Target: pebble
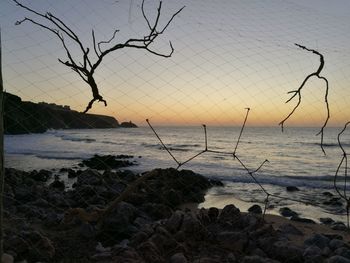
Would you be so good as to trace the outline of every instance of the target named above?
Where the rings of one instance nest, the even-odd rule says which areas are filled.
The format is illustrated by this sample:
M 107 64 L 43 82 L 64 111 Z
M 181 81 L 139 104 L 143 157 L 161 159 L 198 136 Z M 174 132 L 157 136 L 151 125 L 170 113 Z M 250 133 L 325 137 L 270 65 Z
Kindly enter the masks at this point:
M 287 207 L 282 207 L 284 208 L 280 208 L 279 212 L 282 216 L 287 217 L 297 216 L 298 214 L 294 211 Z
M 314 246 L 312 245 L 319 247 L 321 249 L 327 247 L 330 241 L 327 237 L 321 234 L 314 234 L 314 235 L 304 241 L 304 244 L 308 246 Z
M 262 214 L 262 210 L 261 206 L 260 206 L 256 204 L 255 204 L 249 208 L 248 211 L 248 212 L 256 214 Z
M 14 257 L 12 255 L 5 253 L 3 253 L 1 260 L 2 263 L 13 263 L 14 261 Z
M 333 256 L 328 259 L 327 263 L 350 263 L 350 260 L 344 257 L 337 255 L 335 256 Z
M 294 186 L 287 186 L 286 189 L 289 193 L 290 192 L 300 191 L 300 189 L 298 187 Z
M 172 255 L 170 259 L 170 263 L 186 263 L 188 262 L 186 258 L 183 253 L 177 253 L 173 255 Z

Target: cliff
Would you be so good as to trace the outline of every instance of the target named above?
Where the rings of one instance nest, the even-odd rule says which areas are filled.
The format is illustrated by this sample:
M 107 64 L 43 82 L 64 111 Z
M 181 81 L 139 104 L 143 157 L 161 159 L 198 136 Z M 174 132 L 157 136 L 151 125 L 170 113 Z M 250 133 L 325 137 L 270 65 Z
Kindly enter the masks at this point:
M 4 122 L 5 134 L 42 133 L 49 129 L 79 129 L 102 128 L 117 128 L 122 127 L 115 118 L 108 116 L 92 114 L 86 114 L 71 110 L 69 106 L 62 106 L 54 104 L 43 103 L 36 103 L 24 101 L 19 97 L 9 93 L 4 93 Z

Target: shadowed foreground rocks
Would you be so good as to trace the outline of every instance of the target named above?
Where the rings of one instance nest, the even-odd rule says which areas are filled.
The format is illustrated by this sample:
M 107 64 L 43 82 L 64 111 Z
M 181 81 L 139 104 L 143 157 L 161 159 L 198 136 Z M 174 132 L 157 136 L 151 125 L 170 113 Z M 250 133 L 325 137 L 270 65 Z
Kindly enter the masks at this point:
M 17 260 L 26 260 L 30 262 L 42 261 L 47 262 L 53 261 L 63 258 L 90 261 L 95 253 L 96 243 L 101 242 L 105 245 L 119 244 L 122 240 L 130 238 L 146 225 L 171 216 L 180 204 L 192 202 L 200 202 L 204 200 L 205 191 L 214 185 L 221 185 L 220 181 L 210 180 L 190 171 L 178 171 L 174 169 L 157 169 L 154 177 L 147 180 L 123 202 L 118 205 L 106 219 L 101 227 L 97 227 L 96 222 L 85 222 L 74 217 L 69 224 L 64 224 L 65 213 L 70 209 L 78 208 L 87 212 L 98 211 L 104 208 L 140 176 L 128 170 L 113 172 L 109 170 L 102 172 L 92 169 L 76 172 L 75 182 L 72 189 L 65 189 L 65 184 L 59 177 L 52 172 L 46 170 L 27 172 L 11 169 L 6 169 L 5 174 L 5 251 Z
M 73 189 L 64 189 L 64 184 L 54 187 L 48 183 L 55 175 L 49 171 L 25 172 L 6 168 L 4 246 L 6 254 L 12 256 L 16 261 L 25 260 L 29 262 L 97 262 L 178 263 L 253 262 L 350 262 L 350 245 L 339 235 L 319 233 L 304 237 L 304 233 L 292 224 L 285 224 L 275 227 L 265 222 L 257 206 L 249 213 L 242 213 L 233 205 L 227 205 L 221 210 L 215 208 L 191 210 L 178 208 L 180 204 L 203 201 L 206 190 L 213 186 L 223 185 L 218 181 L 210 180 L 192 172 L 184 170 L 180 171 L 171 169 L 154 169 L 154 176 L 149 178 L 143 183 L 126 199 L 118 204 L 112 212 L 107 216 L 102 225 L 97 225 L 97 220 L 86 220 L 73 217 L 67 220 L 67 210 L 76 208 L 91 214 L 99 211 L 141 176 L 130 171 L 102 172 L 92 169 L 87 169 L 76 174 L 76 182 Z M 305 238 L 301 243 L 292 242 L 294 237 Z

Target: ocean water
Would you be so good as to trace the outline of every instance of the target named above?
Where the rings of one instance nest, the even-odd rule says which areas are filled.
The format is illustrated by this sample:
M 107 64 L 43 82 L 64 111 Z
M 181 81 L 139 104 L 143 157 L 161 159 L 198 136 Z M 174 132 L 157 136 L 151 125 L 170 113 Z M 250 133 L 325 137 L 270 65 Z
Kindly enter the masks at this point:
M 328 216 L 344 221 L 345 207 L 334 207 L 322 204 L 326 199 L 323 193 L 327 191 L 336 195 L 334 188 L 334 176 L 343 154 L 338 145 L 337 136 L 342 128 L 326 128 L 325 133 L 325 145 L 326 155 L 320 150 L 320 137 L 316 136 L 318 128 L 294 128 L 287 127 L 282 134 L 280 127 L 246 127 L 235 154 L 250 171 L 256 170 L 265 159 L 269 161 L 254 175 L 256 179 L 268 192 L 285 198 L 270 198 L 271 213 L 277 213 L 279 207 L 288 205 L 305 216 L 316 219 Z M 139 172 L 157 168 L 177 167 L 177 164 L 162 146 L 157 138 L 149 127 L 142 127 L 135 129 L 101 129 L 79 130 L 59 130 L 49 131 L 43 134 L 13 135 L 5 135 L 5 166 L 24 170 L 43 169 L 55 169 L 75 167 L 84 159 L 91 157 L 95 154 L 106 155 L 126 154 L 135 156 L 138 165 L 127 169 Z M 220 179 L 225 182 L 225 187 L 211 189 L 206 197 L 207 201 L 202 206 L 222 206 L 234 200 L 245 203 L 244 210 L 250 203 L 263 203 L 266 196 L 239 161 L 228 154 L 206 152 L 185 164 L 179 169 L 189 169 L 208 177 Z M 155 127 L 158 134 L 174 156 L 179 162 L 183 162 L 205 149 L 205 140 L 203 127 Z M 221 152 L 233 152 L 240 132 L 240 127 L 207 127 L 207 144 L 209 150 Z M 345 132 L 341 137 L 345 151 L 350 145 L 350 132 Z M 344 186 L 344 169 L 342 169 L 337 181 L 339 186 Z M 285 190 L 285 186 L 297 186 L 301 191 L 290 193 Z

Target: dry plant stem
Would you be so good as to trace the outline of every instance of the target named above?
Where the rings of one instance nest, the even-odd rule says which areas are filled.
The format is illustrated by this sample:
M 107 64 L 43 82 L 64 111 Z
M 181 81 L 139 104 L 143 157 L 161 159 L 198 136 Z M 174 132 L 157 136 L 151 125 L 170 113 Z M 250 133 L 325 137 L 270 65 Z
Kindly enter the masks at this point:
M 196 154 L 183 162 L 178 161 L 175 156 L 171 153 L 170 149 L 166 146 L 156 131 L 153 127 L 148 119 L 145 120 L 163 147 L 177 164 L 177 170 L 182 166 L 187 163 L 191 161 L 202 154 L 208 151 L 207 146 L 207 138 L 206 125 L 203 125 L 205 137 L 205 149 L 202 151 Z
M 205 138 L 205 149 L 190 158 L 184 162 L 180 163 L 171 152 L 171 150 L 165 145 L 160 137 L 148 119 L 146 121 L 150 127 L 157 138 L 168 153 L 177 164 L 177 169 L 186 163 L 190 162 L 195 158 L 202 154 L 207 153 L 205 152 L 216 154 L 220 154 L 232 156 L 234 160 L 237 160 L 247 173 L 253 180 L 253 181 L 261 190 L 266 196 L 264 201 L 264 205 L 263 218 L 267 210 L 270 199 L 268 198 L 272 197 L 283 200 L 287 200 L 295 202 L 304 203 L 302 204 L 309 205 L 313 203 L 309 202 L 298 200 L 293 198 L 285 197 L 270 193 L 266 190 L 264 186 L 260 183 L 255 174 L 261 170 L 265 164 L 269 162 L 267 159 L 262 162 L 258 168 L 253 171 L 250 170 L 236 153 L 232 152 L 209 150 L 208 143 L 206 125 L 203 125 Z M 245 126 L 246 120 L 245 118 L 241 131 L 243 131 L 243 127 Z M 240 135 L 238 140 L 240 140 Z
M 233 155 L 235 155 L 238 145 L 240 141 L 240 139 L 242 135 L 246 122 L 248 118 L 248 113 L 249 115 L 250 108 L 246 108 L 247 111 L 246 114 L 243 124 L 241 128 L 240 132 L 235 148 L 233 152 Z
M 330 111 L 329 107 L 328 98 L 329 84 L 327 78 L 324 77 L 320 75 L 325 63 L 323 55 L 317 51 L 306 47 L 299 44 L 295 43 L 295 45 L 302 49 L 313 53 L 319 56 L 320 58 L 320 64 L 317 70 L 307 76 L 306 77 L 298 89 L 288 92 L 288 94 L 292 94 L 292 96 L 285 102 L 288 103 L 291 101 L 297 96 L 298 100 L 297 104 L 296 104 L 292 110 L 279 124 L 281 127 L 283 133 L 284 128 L 284 124 L 294 113 L 299 106 L 300 106 L 302 99 L 301 91 L 305 85 L 311 77 L 316 77 L 324 81 L 326 85 L 326 88 L 324 100 L 325 101 L 327 114 L 326 118 L 320 130 L 320 131 L 316 134 L 321 136 L 321 140 L 320 144 L 322 152 L 325 154 L 325 151 L 323 146 L 324 134 L 324 130 L 327 125 L 328 121 L 330 117 Z
M 150 123 L 148 119 L 146 119 L 146 121 L 149 126 L 155 135 L 162 145 L 163 147 L 169 154 L 178 165 L 180 165 L 180 163 L 171 152 L 166 146 L 163 142 L 162 140 L 153 127 Z
M 46 30 L 54 34 L 60 41 L 63 47 L 66 52 L 67 60 L 65 61 L 58 59 L 60 63 L 70 68 L 79 75 L 80 78 L 90 86 L 93 97 L 86 107 L 84 113 L 88 112 L 96 101 L 103 102 L 106 107 L 107 103 L 100 94 L 94 75 L 95 72 L 104 59 L 109 53 L 125 48 L 143 49 L 152 54 L 167 58 L 172 56 L 174 49 L 171 42 L 169 42 L 170 51 L 166 54 L 155 51 L 151 47 L 152 45 L 159 35 L 163 34 L 173 20 L 183 9 L 183 7 L 173 14 L 163 27 L 159 25 L 159 20 L 161 15 L 162 1 L 159 2 L 155 22 L 151 23 L 144 10 L 144 0 L 142 2 L 141 8 L 142 14 L 148 26 L 149 31 L 147 35 L 142 37 L 131 38 L 122 43 L 112 44 L 115 39 L 118 30 L 115 30 L 111 38 L 108 40 L 97 42 L 94 30 L 92 30 L 92 44 L 94 52 L 94 56 L 90 52 L 90 48 L 84 45 L 80 38 L 78 36 L 69 26 L 56 16 L 48 12 L 46 13 L 41 13 L 21 3 L 17 0 L 12 0 L 19 6 L 29 12 L 37 18 L 33 19 L 28 17 L 16 22 L 16 25 L 20 25 L 24 22 L 29 22 Z M 75 44 L 80 51 L 81 60 L 77 60 L 73 55 L 67 44 L 66 39 Z M 109 48 L 102 48 L 101 45 L 109 45 Z M 39 21 L 35 19 L 40 19 L 44 22 Z
M 347 154 L 342 144 L 341 140 L 341 136 L 345 131 L 350 123 L 350 122 L 347 122 L 339 133 L 337 138 L 338 140 L 338 144 L 343 154 L 342 158 L 339 164 L 335 173 L 334 180 L 334 188 L 339 196 L 340 198 L 344 199 L 346 203 L 347 223 L 347 227 L 350 228 L 349 208 L 350 204 L 350 200 L 347 196 L 347 180 L 348 172 L 347 174 L 348 166 L 348 161 Z M 338 179 L 338 175 L 340 170 L 343 165 L 344 163 L 344 182 L 343 191 L 341 191 L 337 185 Z
M 346 180 L 347 172 L 347 154 L 344 148 L 343 147 L 341 140 L 341 136 L 345 131 L 350 123 L 350 122 L 347 122 L 344 126 L 343 128 L 338 135 L 337 140 L 338 140 L 338 144 L 343 154 L 342 158 L 337 168 L 334 178 L 334 187 L 339 196 L 347 201 L 346 190 L 346 188 L 344 188 L 344 192 L 342 193 L 340 189 L 338 188 L 337 184 L 339 171 L 345 161 L 345 168 L 346 168 L 344 172 L 345 175 L 344 180 Z M 345 185 L 346 187 L 346 184 Z

